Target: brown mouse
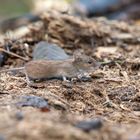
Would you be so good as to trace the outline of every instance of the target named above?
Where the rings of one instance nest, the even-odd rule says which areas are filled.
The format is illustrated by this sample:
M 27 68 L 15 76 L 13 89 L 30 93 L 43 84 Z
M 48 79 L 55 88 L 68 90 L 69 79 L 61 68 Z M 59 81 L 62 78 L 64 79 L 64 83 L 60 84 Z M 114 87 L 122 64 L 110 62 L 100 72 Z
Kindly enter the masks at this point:
M 89 57 L 84 55 L 80 55 L 78 54 L 73 57 L 75 58 L 72 58 L 64 60 L 33 60 L 25 64 L 25 66 L 20 68 L 16 68 L 5 70 L 0 71 L 0 73 L 9 71 L 20 70 L 24 70 L 25 75 L 26 73 L 26 77 L 29 83 L 30 80 L 32 80 L 48 79 L 55 78 L 63 78 L 63 80 L 67 80 L 65 79 L 70 78 L 78 77 L 78 75 L 81 75 L 85 73 L 88 73 L 94 70 L 99 66 L 97 62 Z
M 61 77 L 65 80 L 67 78 L 72 78 L 76 77 L 80 74 L 82 74 L 90 72 L 96 68 L 97 68 L 97 62 L 96 62 L 91 59 L 80 56 L 81 57 L 77 56 L 76 57 L 72 59 L 62 60 L 55 60 L 57 61 L 51 60 L 35 60 L 31 61 L 26 64 L 25 65 L 25 72 L 26 72 L 29 79 L 34 80 L 48 78 L 57 78 Z

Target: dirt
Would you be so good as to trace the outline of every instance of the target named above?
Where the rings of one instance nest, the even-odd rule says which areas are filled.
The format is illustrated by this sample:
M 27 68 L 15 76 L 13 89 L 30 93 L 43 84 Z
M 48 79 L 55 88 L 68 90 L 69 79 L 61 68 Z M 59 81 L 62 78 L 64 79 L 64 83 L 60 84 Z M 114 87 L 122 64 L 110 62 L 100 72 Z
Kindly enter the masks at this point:
M 95 19 L 81 19 L 77 17 L 73 17 L 67 14 L 53 13 L 49 12 L 41 16 L 42 20 L 37 23 L 30 25 L 29 30 L 26 34 L 18 38 L 16 32 L 13 32 L 13 39 L 7 39 L 0 45 L 3 47 L 8 44 L 10 44 L 10 51 L 17 54 L 18 56 L 9 55 L 2 69 L 21 66 L 32 59 L 32 52 L 36 43 L 45 40 L 51 43 L 55 43 L 64 49 L 70 56 L 76 49 L 83 49 L 86 54 L 94 58 L 98 61 L 103 63 L 98 70 L 91 72 L 91 79 L 86 81 L 74 81 L 69 83 L 59 80 L 51 80 L 36 84 L 44 85 L 41 87 L 29 87 L 24 76 L 18 76 L 6 73 L 2 73 L 0 77 L 0 137 L 2 140 L 9 139 L 13 140 L 30 139 L 39 140 L 37 139 L 58 140 L 90 140 L 94 139 L 99 140 L 140 140 L 140 26 L 123 22 L 115 21 L 109 21 L 103 18 Z M 22 96 L 28 96 L 30 95 L 38 96 L 45 99 L 48 103 L 49 108 L 44 110 L 33 106 L 16 106 Z M 75 126 L 79 121 L 94 119 L 93 120 L 98 118 L 102 120 L 103 125 L 100 129 L 96 129 L 86 132 Z M 27 60 L 21 58 L 28 58 Z

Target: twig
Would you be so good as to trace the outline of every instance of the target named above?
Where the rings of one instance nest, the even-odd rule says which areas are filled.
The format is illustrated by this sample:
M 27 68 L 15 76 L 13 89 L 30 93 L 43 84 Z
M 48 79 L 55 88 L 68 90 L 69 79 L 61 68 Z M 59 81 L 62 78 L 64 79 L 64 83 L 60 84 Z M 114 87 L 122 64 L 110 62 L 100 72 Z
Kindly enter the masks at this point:
M 105 98 L 106 101 L 103 103 L 103 107 L 104 106 L 114 107 L 115 109 L 119 109 L 117 105 L 110 100 L 106 92 L 106 90 L 104 90 L 102 94 Z
M 29 59 L 30 58 L 26 58 L 16 54 L 12 52 L 10 52 L 2 48 L 0 48 L 0 51 L 4 52 L 8 54 L 19 58 L 25 61 L 28 61 Z
M 65 104 L 70 107 L 70 103 L 69 105 L 67 102 L 57 95 L 51 92 L 49 92 L 49 95 L 59 100 Z
M 119 83 L 124 82 L 120 79 L 114 78 L 104 78 L 105 81 L 114 82 Z

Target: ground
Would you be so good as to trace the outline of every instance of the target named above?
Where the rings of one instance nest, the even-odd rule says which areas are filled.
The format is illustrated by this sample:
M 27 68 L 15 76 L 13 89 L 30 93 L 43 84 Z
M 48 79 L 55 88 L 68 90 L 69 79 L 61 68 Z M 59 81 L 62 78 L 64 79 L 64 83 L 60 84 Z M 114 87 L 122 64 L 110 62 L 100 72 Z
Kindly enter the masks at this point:
M 133 23 L 129 24 L 123 22 L 111 21 L 102 18 L 96 19 L 82 19 L 65 14 L 51 13 L 42 14 L 42 20 L 34 25 L 30 25 L 30 30 L 23 36 L 19 38 L 16 35 L 16 30 L 13 34 L 16 39 L 16 42 L 10 39 L 3 43 L 3 47 L 8 42 L 11 46 L 11 52 L 18 54 L 18 56 L 9 55 L 8 59 L 5 62 L 3 69 L 22 65 L 31 59 L 31 53 L 36 43 L 42 40 L 46 40 L 61 46 L 68 54 L 72 55 L 75 50 L 79 49 L 83 49 L 86 54 L 94 58 L 99 62 L 102 63 L 99 69 L 95 70 L 90 74 L 91 79 L 83 81 L 74 81 L 69 83 L 59 80 L 51 80 L 36 84 L 42 87 L 29 87 L 24 76 L 17 76 L 7 73 L 2 73 L 0 79 L 0 138 L 3 139 L 19 140 L 23 139 L 32 140 L 44 139 L 51 140 L 90 140 L 94 139 L 99 140 L 140 140 L 140 27 Z M 80 121 L 98 118 L 102 120 L 103 125 L 100 129 L 92 130 L 90 132 L 86 132 L 74 126 Z M 49 104 L 44 109 L 37 106 L 31 106 L 19 105 L 22 101 L 24 96 L 32 95 L 42 97 Z

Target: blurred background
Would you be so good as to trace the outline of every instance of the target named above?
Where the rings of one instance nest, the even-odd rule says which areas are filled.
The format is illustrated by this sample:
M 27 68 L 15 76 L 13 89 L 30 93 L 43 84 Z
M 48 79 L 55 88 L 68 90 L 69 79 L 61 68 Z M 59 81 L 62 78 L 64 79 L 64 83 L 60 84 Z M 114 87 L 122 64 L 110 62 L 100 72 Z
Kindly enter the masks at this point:
M 13 17 L 16 17 L 30 13 L 38 13 L 42 12 L 51 8 L 57 8 L 55 9 L 63 8 L 63 6 L 68 5 L 70 1 L 66 0 L 0 0 L 0 21 Z
M 10 22 L 14 22 L 15 27 L 17 27 L 16 25 L 17 19 L 23 19 L 21 20 L 19 25 L 19 20 L 18 22 L 18 26 L 23 24 L 25 24 L 26 18 L 27 20 L 33 22 L 32 15 L 38 15 L 44 11 L 49 10 L 54 10 L 54 9 L 58 10 L 62 12 L 66 12 L 66 11 L 76 16 L 85 16 L 90 18 L 94 17 L 103 16 L 109 19 L 111 19 L 124 20 L 128 22 L 133 21 L 137 21 L 135 22 L 139 23 L 140 15 L 140 0 L 0 0 L 1 4 L 0 5 L 0 29 L 3 29 L 5 32 L 5 28 L 10 28 L 10 24 L 11 24 L 12 27 L 14 25 Z M 13 21 L 9 20 L 10 19 L 12 19 L 13 17 Z
M 0 21 L 1 21 L 8 18 L 17 16 L 22 15 L 26 13 L 30 12 L 30 11 L 33 7 L 32 3 L 33 4 L 32 0 L 0 0 Z

